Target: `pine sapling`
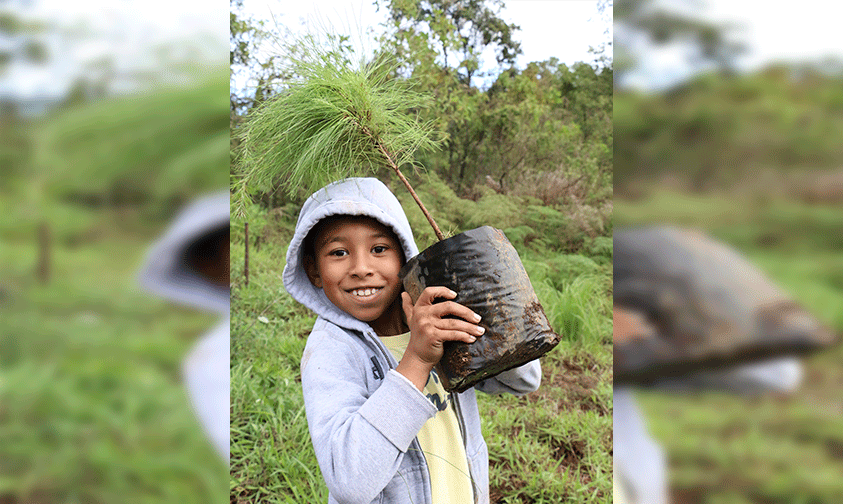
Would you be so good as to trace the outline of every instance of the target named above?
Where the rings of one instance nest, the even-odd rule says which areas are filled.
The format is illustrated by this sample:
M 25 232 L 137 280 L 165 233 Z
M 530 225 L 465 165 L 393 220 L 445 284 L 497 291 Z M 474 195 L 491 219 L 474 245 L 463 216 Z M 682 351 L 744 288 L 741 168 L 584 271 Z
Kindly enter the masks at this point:
M 390 168 L 407 188 L 429 222 L 439 240 L 444 239 L 444 235 L 400 169 L 405 164 L 415 168 L 414 155 L 418 149 L 430 150 L 438 147 L 440 142 L 430 122 L 424 124 L 410 111 L 430 106 L 430 97 L 412 90 L 407 80 L 394 77 L 388 56 L 382 55 L 354 66 L 344 54 L 344 47 L 337 45 L 331 50 L 312 41 L 293 60 L 293 69 L 298 78 L 272 98 L 253 111 L 241 135 L 242 152 L 239 179 L 235 181 L 235 199 L 242 202 L 252 190 L 271 190 L 279 186 L 291 194 L 303 187 L 310 192 L 331 182 L 348 177 L 375 174 L 383 167 Z

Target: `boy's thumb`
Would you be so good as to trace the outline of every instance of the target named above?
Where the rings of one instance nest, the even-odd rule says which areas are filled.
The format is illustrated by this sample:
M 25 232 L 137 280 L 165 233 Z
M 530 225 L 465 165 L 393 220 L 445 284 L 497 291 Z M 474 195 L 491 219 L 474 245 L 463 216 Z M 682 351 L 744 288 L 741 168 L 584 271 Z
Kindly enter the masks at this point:
M 413 306 L 412 300 L 410 296 L 407 292 L 401 292 L 402 302 L 402 306 L 406 317 L 409 324 L 409 322 L 412 316 Z

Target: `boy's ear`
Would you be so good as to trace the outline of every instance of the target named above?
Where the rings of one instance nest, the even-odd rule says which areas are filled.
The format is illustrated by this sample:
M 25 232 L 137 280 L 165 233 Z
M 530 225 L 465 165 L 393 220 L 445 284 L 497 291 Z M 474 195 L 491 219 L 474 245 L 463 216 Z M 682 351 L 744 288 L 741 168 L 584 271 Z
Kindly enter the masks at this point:
M 318 288 L 322 288 L 323 284 L 316 265 L 314 258 L 309 256 L 305 256 L 303 261 L 303 265 L 308 278 L 313 285 Z

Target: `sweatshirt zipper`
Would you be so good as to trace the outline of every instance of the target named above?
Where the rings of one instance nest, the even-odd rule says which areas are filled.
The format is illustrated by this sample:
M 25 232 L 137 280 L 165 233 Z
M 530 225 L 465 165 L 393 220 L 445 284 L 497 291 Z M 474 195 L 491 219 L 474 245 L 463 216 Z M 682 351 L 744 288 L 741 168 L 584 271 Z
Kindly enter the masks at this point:
M 380 341 L 375 333 L 365 333 L 374 339 L 374 345 L 383 357 L 385 357 L 388 369 L 394 369 L 392 362 L 394 358 L 390 352 L 386 349 L 384 344 Z M 424 453 L 419 442 L 418 437 L 415 437 L 412 442 L 413 447 L 421 457 L 424 463 L 424 467 L 428 470 L 428 486 L 430 491 L 432 492 L 431 481 L 428 464 Z
M 364 333 L 368 338 L 372 338 L 373 341 L 369 341 L 381 355 L 385 360 L 389 369 L 394 369 L 392 362 L 394 358 L 385 347 L 385 345 L 380 341 L 375 333 L 371 332 Z

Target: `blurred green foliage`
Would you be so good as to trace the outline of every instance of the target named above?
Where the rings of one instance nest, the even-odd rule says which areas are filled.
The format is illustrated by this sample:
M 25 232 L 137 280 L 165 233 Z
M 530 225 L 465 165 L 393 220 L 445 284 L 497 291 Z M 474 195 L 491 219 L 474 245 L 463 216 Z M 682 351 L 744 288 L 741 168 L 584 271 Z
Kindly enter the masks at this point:
M 0 179 L 0 230 L 7 239 L 31 239 L 37 224 L 47 225 L 59 246 L 74 246 L 124 232 L 146 232 L 150 228 L 157 228 L 190 198 L 228 186 L 224 167 L 228 162 L 228 132 L 224 104 L 226 74 L 221 67 L 204 67 L 198 69 L 193 81 L 179 87 L 169 86 L 147 94 L 126 96 L 56 108 L 43 117 L 32 119 L 5 117 L 0 126 L 0 158 L 3 164 L 3 175 Z M 107 229 L 97 223 L 98 214 L 92 211 L 121 212 L 126 227 Z
M 206 439 L 189 403 L 181 378 L 181 361 L 197 337 L 214 323 L 211 316 L 175 307 L 139 291 L 135 281 L 136 269 L 155 235 L 126 231 L 124 218 L 115 214 L 48 202 L 44 218 L 54 223 L 53 216 L 66 214 L 80 222 L 69 230 L 61 229 L 53 247 L 53 273 L 47 287 L 39 284 L 34 273 L 38 247 L 25 222 L 3 219 L 4 244 L 0 249 L 0 309 L 3 313 L 0 335 L 0 500 L 15 502 L 48 502 L 205 503 L 215 501 L 224 491 L 224 466 Z M 88 227 L 99 231 L 79 241 L 69 241 L 75 231 Z M 18 203 L 1 195 L 4 212 Z
M 30 128 L 16 122 L 0 120 L 0 164 L 3 168 L 4 175 L 0 180 L 0 191 L 10 191 L 10 184 L 30 165 L 33 154 L 33 141 Z
M 647 95 L 625 92 L 615 93 L 614 128 L 619 140 L 614 156 L 615 188 L 619 193 L 627 192 L 636 181 L 654 181 L 666 177 L 679 180 L 690 189 L 699 190 L 735 185 L 757 176 L 759 172 L 773 170 L 779 179 L 786 172 L 814 172 L 843 166 L 843 151 L 839 147 L 843 141 L 843 76 L 826 74 L 815 68 L 783 65 L 770 67 L 757 73 L 721 78 L 715 74 L 703 75 L 669 94 Z
M 615 6 L 616 26 L 626 30 L 616 48 L 622 78 L 650 55 L 633 49 L 631 32 L 663 44 L 680 41 L 700 66 L 711 64 L 715 69 L 663 93 L 639 93 L 618 89 L 614 96 L 614 126 L 618 141 L 614 155 L 615 223 L 620 226 L 666 223 L 699 228 L 732 245 L 787 292 L 840 334 L 843 330 L 843 284 L 841 280 L 843 173 L 843 76 L 829 64 L 775 64 L 751 73 L 736 72 L 736 57 L 748 49 L 745 29 L 713 19 L 703 3 L 678 10 L 651 0 L 623 0 Z M 805 359 L 805 383 L 792 397 L 748 397 L 715 393 L 683 395 L 654 392 L 641 393 L 643 409 L 652 433 L 664 445 L 670 465 L 671 497 L 674 502 L 715 503 L 750 503 L 839 502 L 843 497 L 840 433 L 843 429 L 843 404 L 840 400 L 843 346 Z M 747 22 L 764 24 L 763 14 Z
M 789 397 L 771 395 L 756 397 L 721 393 L 675 394 L 653 391 L 639 393 L 650 431 L 666 449 L 673 498 L 680 502 L 714 503 L 719 502 L 788 504 L 796 502 L 837 502 L 843 499 L 843 484 L 838 476 L 843 469 L 840 454 L 843 411 L 839 385 L 843 379 L 843 345 L 804 359 L 805 377 L 803 385 Z M 837 204 L 809 204 L 783 196 L 759 198 L 753 193 L 743 195 L 721 191 L 703 194 L 689 194 L 662 187 L 649 187 L 648 194 L 633 201 L 618 199 L 616 219 L 619 226 L 653 223 L 669 223 L 703 229 L 721 241 L 733 245 L 774 282 L 838 334 L 843 334 L 843 244 L 838 238 L 843 227 L 843 217 Z
M 45 196 L 73 201 L 92 207 L 136 206 L 157 208 L 162 215 L 170 212 L 197 194 L 226 187 L 228 179 L 220 168 L 228 163 L 229 134 L 225 104 L 225 83 L 227 76 L 221 67 L 205 68 L 192 85 L 162 87 L 145 96 L 118 97 L 61 110 L 42 122 L 33 133 L 36 150 L 32 157 L 32 166 L 26 170 L 44 185 Z
M 0 159 L 4 170 L 0 182 L 0 310 L 3 314 L 0 335 L 0 502 L 51 502 L 204 503 L 217 501 L 225 490 L 226 468 L 208 442 L 192 410 L 181 377 L 181 363 L 198 336 L 211 327 L 213 316 L 172 306 L 141 291 L 136 283 L 137 270 L 146 252 L 184 202 L 202 193 L 225 187 L 228 156 L 228 130 L 224 105 L 226 76 L 222 68 L 203 68 L 196 80 L 181 87 L 162 87 L 154 92 L 56 108 L 43 117 L 24 120 L 6 116 L 0 125 Z M 39 258 L 46 253 L 49 273 L 42 283 L 38 274 Z M 48 242 L 39 243 L 38 229 L 47 229 Z

